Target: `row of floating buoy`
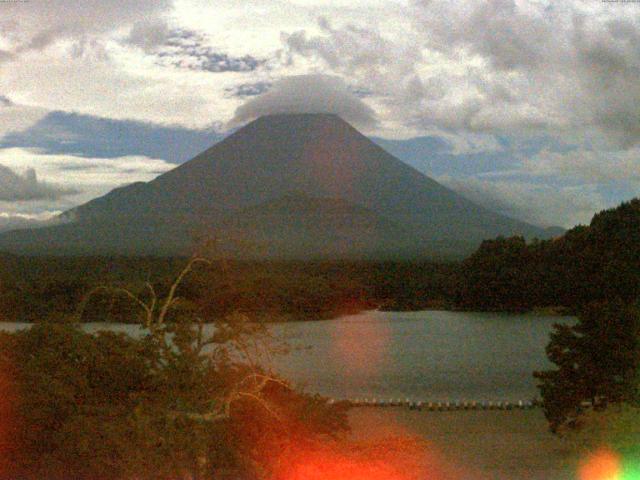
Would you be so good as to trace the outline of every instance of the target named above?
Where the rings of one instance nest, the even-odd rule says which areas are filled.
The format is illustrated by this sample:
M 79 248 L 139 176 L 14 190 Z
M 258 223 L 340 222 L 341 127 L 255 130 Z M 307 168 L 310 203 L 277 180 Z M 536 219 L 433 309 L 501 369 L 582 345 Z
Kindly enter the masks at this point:
M 540 400 L 498 401 L 451 401 L 441 402 L 419 401 L 395 399 L 388 400 L 384 399 L 368 399 L 349 399 L 341 401 L 355 407 L 406 407 L 410 410 L 443 411 L 478 410 L 528 410 L 540 406 Z M 340 401 L 330 398 L 329 403 L 336 403 Z

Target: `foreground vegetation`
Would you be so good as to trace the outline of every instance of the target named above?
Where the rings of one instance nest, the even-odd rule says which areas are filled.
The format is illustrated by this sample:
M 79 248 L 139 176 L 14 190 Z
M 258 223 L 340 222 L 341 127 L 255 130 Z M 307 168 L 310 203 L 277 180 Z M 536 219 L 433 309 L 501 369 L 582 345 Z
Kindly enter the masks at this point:
M 179 308 L 182 301 L 175 295 L 182 280 L 195 264 L 191 261 L 163 296 L 150 285 L 147 300 L 118 289 L 139 311 L 148 333 L 140 339 L 105 331 L 91 336 L 71 323 L 40 323 L 24 331 L 0 334 L 0 478 L 23 479 L 166 479 L 273 478 L 294 449 L 334 440 L 347 430 L 345 407 L 292 390 L 286 382 L 256 364 L 257 357 L 277 353 L 278 346 L 269 343 L 268 332 L 259 324 L 238 313 L 216 320 L 216 329 L 207 336 L 202 326 L 207 319 L 205 310 Z

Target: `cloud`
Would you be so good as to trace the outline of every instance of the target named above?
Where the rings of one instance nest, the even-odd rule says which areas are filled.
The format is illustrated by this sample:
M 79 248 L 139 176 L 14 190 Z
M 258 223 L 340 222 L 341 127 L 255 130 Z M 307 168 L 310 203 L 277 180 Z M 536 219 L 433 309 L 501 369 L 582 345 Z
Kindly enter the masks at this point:
M 416 47 L 416 38 L 412 31 L 404 31 L 402 36 L 383 35 L 374 25 L 360 26 L 350 22 L 342 27 L 336 27 L 325 17 L 320 17 L 317 23 L 320 33 L 314 35 L 305 30 L 301 30 L 281 35 L 290 63 L 301 57 L 319 63 L 355 83 L 354 90 L 385 98 L 393 104 L 406 104 L 414 101 L 424 94 L 424 86 L 416 68 L 423 60 L 422 50 Z
M 76 190 L 78 194 L 69 201 L 81 202 L 105 193 L 116 187 L 139 181 L 146 181 L 150 180 L 174 167 L 173 165 L 161 160 L 138 156 L 130 156 L 106 159 L 102 158 L 96 158 L 76 157 L 68 155 L 49 155 L 38 153 L 37 151 L 14 148 L 0 150 L 0 163 L 16 169 L 28 163 L 37 164 L 39 169 L 48 180 L 55 183 L 59 188 L 69 190 Z
M 176 166 L 165 161 L 141 156 L 129 156 L 113 158 L 92 158 L 63 155 L 44 154 L 36 150 L 17 148 L 0 149 L 0 165 L 5 166 L 0 171 L 0 187 L 7 185 L 11 187 L 0 191 L 0 211 L 30 215 L 37 215 L 49 211 L 64 211 L 102 195 L 115 188 L 138 181 L 148 181 Z M 37 165 L 39 175 L 47 179 L 45 183 L 37 179 L 31 168 L 23 175 L 14 174 L 18 171 L 24 171 L 26 165 Z M 19 198 L 24 198 L 23 202 L 15 202 Z
M 155 55 L 159 64 L 167 66 L 214 73 L 231 72 L 251 72 L 264 65 L 265 61 L 250 55 L 236 57 L 212 47 L 209 40 L 205 35 L 189 29 L 171 28 L 165 20 L 160 20 L 138 22 L 134 25 L 124 43 L 138 47 L 149 54 Z
M 536 68 L 554 54 L 551 50 L 554 40 L 561 36 L 564 29 L 554 31 L 555 15 L 547 10 L 545 2 L 534 3 L 526 1 L 506 0 L 482 0 L 475 2 L 460 2 L 454 5 L 441 0 L 414 0 L 412 4 L 420 25 L 427 27 L 426 36 L 430 47 L 449 55 L 456 49 L 465 49 L 489 61 L 494 68 L 508 71 L 523 67 Z
M 246 55 L 241 57 L 233 57 L 225 53 L 218 52 L 209 47 L 203 46 L 195 46 L 181 49 L 176 54 L 172 53 L 163 53 L 160 55 L 164 64 L 168 64 L 176 67 L 209 72 L 213 73 L 232 72 L 251 72 L 255 70 L 265 62 L 250 55 Z
M 453 177 L 445 175 L 435 179 L 474 202 L 496 212 L 534 224 L 546 227 L 555 226 L 572 227 L 577 224 L 587 224 L 595 212 L 613 206 L 612 202 L 603 197 L 595 185 L 563 186 L 517 180 L 491 180 L 474 177 Z
M 59 186 L 38 180 L 35 170 L 29 167 L 22 176 L 4 165 L 0 165 L 0 201 L 20 201 L 41 200 L 45 199 L 50 200 L 55 200 L 64 196 L 78 193 L 76 190 Z
M 508 0 L 483 0 L 475 2 L 458 2 L 414 0 L 412 4 L 417 24 L 425 30 L 424 43 L 432 50 L 469 67 L 463 77 L 475 91 L 476 108 L 469 112 L 452 109 L 453 114 L 463 113 L 461 126 L 466 128 L 504 131 L 521 123 L 535 129 L 561 128 L 566 131 L 583 131 L 593 128 L 627 146 L 640 142 L 640 87 L 637 80 L 640 69 L 640 18 L 636 6 L 595 2 L 590 5 L 578 0 L 558 3 Z
M 76 189 L 72 174 L 77 174 L 82 193 L 37 205 L 40 210 L 58 210 L 127 180 L 126 160 L 116 160 L 113 171 L 101 164 L 81 170 L 79 156 L 90 164 L 101 158 L 137 158 L 147 166 L 151 160 L 181 162 L 209 144 L 207 132 L 219 132 L 215 125 L 234 119 L 278 111 L 290 99 L 276 79 L 305 74 L 309 83 L 292 87 L 296 101 L 288 108 L 327 110 L 350 110 L 355 95 L 379 122 L 367 131 L 380 137 L 411 140 L 398 146 L 415 166 L 430 174 L 478 178 L 489 190 L 499 182 L 513 183 L 512 188 L 552 196 L 554 188 L 582 188 L 598 204 L 595 188 L 615 193 L 616 202 L 638 192 L 637 164 L 640 124 L 640 16 L 637 4 L 539 0 L 484 0 L 457 2 L 442 0 L 357 0 L 353 1 L 265 0 L 208 2 L 203 0 L 89 0 L 81 2 L 2 3 L 0 22 L 0 91 L 8 97 L 0 97 L 0 148 L 10 149 L 22 163 L 13 162 L 0 153 L 0 161 L 17 173 L 34 164 L 40 177 Z M 524 149 L 504 144 L 552 137 L 554 147 Z M 318 78 L 320 73 L 341 78 L 348 95 L 342 97 Z M 438 137 L 447 147 L 433 153 L 432 142 L 412 137 Z M 499 174 L 520 173 L 519 185 Z M 545 217 L 552 207 L 532 200 Z M 104 184 L 89 173 L 98 171 L 105 175 Z M 131 174 L 148 179 L 154 174 L 137 171 Z M 543 181 L 552 186 L 546 194 L 539 185 Z M 55 159 L 69 163 L 65 170 Z M 554 218 L 570 218 L 558 212 Z M 496 177 L 481 176 L 493 171 Z
M 344 81 L 337 77 L 322 75 L 303 75 L 286 77 L 274 83 L 271 89 L 265 93 L 249 100 L 238 108 L 231 124 L 240 124 L 264 115 L 282 113 L 330 113 L 338 115 L 348 121 L 360 126 L 373 126 L 376 121 L 374 111 L 349 91 Z
M 0 138 L 5 135 L 11 132 L 23 130 L 29 128 L 43 118 L 47 114 L 47 110 L 42 108 L 16 104 L 12 100 L 5 96 L 0 96 Z
M 523 163 L 524 168 L 530 172 L 534 172 L 539 175 L 558 176 L 582 179 L 589 182 L 604 183 L 612 181 L 636 182 L 640 187 L 640 146 L 628 150 L 603 151 L 580 148 L 557 152 L 546 149 L 531 157 L 525 159 Z
M 226 88 L 225 92 L 234 97 L 250 97 L 260 95 L 266 92 L 274 85 L 270 82 L 264 81 L 257 81 L 259 82 L 248 83 L 244 83 L 230 87 Z
M 82 190 L 86 194 L 88 189 L 98 189 L 106 191 L 112 188 L 137 181 L 148 181 L 176 166 L 163 160 L 150 158 L 142 156 L 127 156 L 112 158 L 92 158 L 55 154 L 44 154 L 36 150 L 17 148 L 0 149 L 0 164 L 15 170 L 31 164 L 38 165 L 38 170 L 49 180 L 62 188 Z
M 153 53 L 168 42 L 172 34 L 170 27 L 165 19 L 145 19 L 134 24 L 125 40 L 127 44 L 140 48 L 147 53 Z
M 197 32 L 183 29 L 171 32 L 158 53 L 163 64 L 168 64 L 176 67 L 215 73 L 228 72 L 252 72 L 265 63 L 264 59 L 260 60 L 250 55 L 236 57 L 220 51 L 209 45 L 206 37 Z
M 64 222 L 65 221 L 58 216 L 63 212 L 59 211 L 46 211 L 36 214 L 13 213 L 13 212 L 0 211 L 0 232 L 18 229 L 22 229 L 35 228 L 56 225 Z
M 472 2 L 453 2 L 446 0 L 411 0 L 404 11 L 407 23 L 403 32 L 390 31 L 382 21 L 355 22 L 340 24 L 321 18 L 314 34 L 310 28 L 283 34 L 283 43 L 292 63 L 310 62 L 311 67 L 334 73 L 373 92 L 372 103 L 385 113 L 383 120 L 402 119 L 402 123 L 420 130 L 435 128 L 497 134 L 529 134 L 549 133 L 570 138 L 598 135 L 627 148 L 640 142 L 640 30 L 637 5 L 571 0 L 563 3 L 526 0 L 480 0 Z
M 342 28 L 335 28 L 326 17 L 319 17 L 317 24 L 321 32 L 321 35 L 310 35 L 303 29 L 290 34 L 283 33 L 282 38 L 284 44 L 294 53 L 309 57 L 317 57 L 334 69 L 348 69 L 354 73 L 358 70 L 367 71 L 373 65 L 382 66 L 391 64 L 396 65 L 401 62 L 407 66 L 409 71 L 413 71 L 413 66 L 422 58 L 418 49 L 404 51 L 398 47 L 399 43 L 388 39 L 372 27 L 362 27 L 352 24 L 348 24 Z
M 0 64 L 6 61 L 13 60 L 14 58 L 14 54 L 11 53 L 11 52 L 4 50 L 0 50 Z
M 212 125 L 215 120 L 224 120 L 232 115 L 235 104 L 228 105 L 220 101 L 224 87 L 228 86 L 232 79 L 222 79 L 213 85 L 210 79 L 201 78 L 207 74 L 193 71 L 178 71 L 174 68 L 160 68 L 148 58 L 126 57 L 131 63 L 110 59 L 61 56 L 57 50 L 25 54 L 20 61 L 3 70 L 0 80 L 0 91 L 12 91 L 12 99 L 18 104 L 22 98 L 28 98 L 32 109 L 39 108 L 43 115 L 56 110 L 74 112 L 120 120 L 132 120 L 204 128 Z M 0 135 L 6 126 L 0 121 Z M 0 117 L 6 114 L 4 107 L 0 112 Z M 15 120 L 22 120 L 23 115 L 19 114 Z M 32 123 L 17 130 L 28 128 Z
M 169 0 L 86 0 L 79 2 L 68 0 L 59 0 L 54 2 L 40 2 L 36 5 L 28 2 L 7 2 L 2 5 L 2 17 L 0 21 L 0 29 L 6 41 L 11 45 L 7 53 L 12 56 L 26 52 L 41 50 L 61 40 L 71 40 L 75 42 L 81 42 L 122 28 L 137 21 L 141 18 L 151 18 L 169 11 L 173 2 Z

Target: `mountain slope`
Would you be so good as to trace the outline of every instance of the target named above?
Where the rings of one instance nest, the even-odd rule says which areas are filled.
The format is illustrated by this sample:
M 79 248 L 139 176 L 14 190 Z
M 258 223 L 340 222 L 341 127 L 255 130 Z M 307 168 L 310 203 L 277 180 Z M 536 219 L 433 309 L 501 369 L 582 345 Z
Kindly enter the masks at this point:
M 547 236 L 543 229 L 496 214 L 469 201 L 393 157 L 337 116 L 326 114 L 287 114 L 261 117 L 189 161 L 147 183 L 137 183 L 117 190 L 62 214 L 73 223 L 39 230 L 11 232 L 0 237 L 0 250 L 39 252 L 50 242 L 52 251 L 94 253 L 168 253 L 188 250 L 191 233 L 208 233 L 222 239 L 261 241 L 267 256 L 363 256 L 378 255 L 411 256 L 426 254 L 462 254 L 472 251 L 483 239 L 501 235 Z M 332 247 L 342 237 L 345 248 Z

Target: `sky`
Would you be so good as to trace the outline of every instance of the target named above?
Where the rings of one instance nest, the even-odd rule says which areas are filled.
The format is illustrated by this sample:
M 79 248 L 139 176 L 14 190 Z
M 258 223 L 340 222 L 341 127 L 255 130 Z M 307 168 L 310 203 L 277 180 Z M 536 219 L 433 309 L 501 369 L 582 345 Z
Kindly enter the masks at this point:
M 339 114 L 392 153 L 419 170 L 477 202 L 504 213 L 542 226 L 587 224 L 594 213 L 640 194 L 640 1 L 564 0 L 445 0 L 80 0 L 0 0 L 0 228 L 40 224 L 69 208 L 130 182 L 147 181 L 187 160 L 257 116 L 288 111 L 330 112 Z

